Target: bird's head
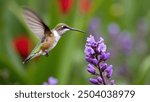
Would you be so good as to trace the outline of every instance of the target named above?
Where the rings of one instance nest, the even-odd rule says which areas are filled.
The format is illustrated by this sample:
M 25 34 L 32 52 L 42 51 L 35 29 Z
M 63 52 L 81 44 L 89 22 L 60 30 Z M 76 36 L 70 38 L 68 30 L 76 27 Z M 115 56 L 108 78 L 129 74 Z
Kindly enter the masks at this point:
M 65 32 L 70 30 L 79 32 L 84 33 L 86 33 L 82 31 L 71 27 L 66 24 L 62 23 L 60 23 L 56 25 L 54 29 L 58 32 L 59 35 L 63 35 Z

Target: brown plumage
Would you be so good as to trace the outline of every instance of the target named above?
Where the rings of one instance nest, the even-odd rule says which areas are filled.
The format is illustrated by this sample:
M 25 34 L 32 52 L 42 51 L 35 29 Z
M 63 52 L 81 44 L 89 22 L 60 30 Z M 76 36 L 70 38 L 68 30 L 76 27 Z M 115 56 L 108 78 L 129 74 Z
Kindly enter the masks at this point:
M 43 40 L 42 45 L 41 47 L 42 51 L 48 50 L 49 48 L 53 46 L 55 39 L 54 34 L 48 34 L 46 38 Z M 49 36 L 50 35 L 52 36 Z

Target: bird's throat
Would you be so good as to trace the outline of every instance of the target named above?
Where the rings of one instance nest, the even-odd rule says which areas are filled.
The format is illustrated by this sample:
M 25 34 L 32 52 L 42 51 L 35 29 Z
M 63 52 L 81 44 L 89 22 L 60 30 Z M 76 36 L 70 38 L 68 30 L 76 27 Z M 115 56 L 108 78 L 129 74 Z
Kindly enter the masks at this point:
M 60 35 L 58 32 L 59 31 L 53 30 L 52 29 L 52 33 L 53 33 L 55 38 L 55 42 L 58 42 L 61 36 Z

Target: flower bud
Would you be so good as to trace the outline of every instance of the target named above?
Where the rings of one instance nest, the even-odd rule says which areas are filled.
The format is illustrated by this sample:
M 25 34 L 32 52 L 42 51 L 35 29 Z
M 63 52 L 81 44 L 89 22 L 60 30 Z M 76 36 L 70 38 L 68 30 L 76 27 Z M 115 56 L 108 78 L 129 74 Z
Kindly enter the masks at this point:
M 90 64 L 88 64 L 88 69 L 87 69 L 89 73 L 94 74 L 96 73 L 96 71 L 94 67 Z
M 94 78 L 90 78 L 90 80 L 89 81 L 94 84 L 98 84 L 97 85 L 99 84 L 98 80 Z

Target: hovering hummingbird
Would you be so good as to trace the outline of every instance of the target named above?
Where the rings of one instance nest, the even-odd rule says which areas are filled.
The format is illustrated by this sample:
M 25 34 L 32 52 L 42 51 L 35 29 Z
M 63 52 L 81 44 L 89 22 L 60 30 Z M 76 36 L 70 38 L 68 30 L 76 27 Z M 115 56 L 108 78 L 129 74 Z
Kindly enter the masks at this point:
M 57 24 L 51 31 L 49 28 L 37 14 L 33 11 L 27 8 L 25 8 L 23 13 L 24 15 L 25 20 L 27 24 L 30 29 L 37 37 L 40 41 L 39 42 L 32 51 L 29 55 L 23 62 L 23 64 L 24 64 L 30 60 L 38 56 L 43 55 L 48 56 L 48 52 L 54 48 L 58 42 L 59 40 L 65 32 L 70 30 L 75 31 L 81 32 L 82 33 L 86 33 L 82 31 L 71 27 L 66 24 L 62 23 Z

